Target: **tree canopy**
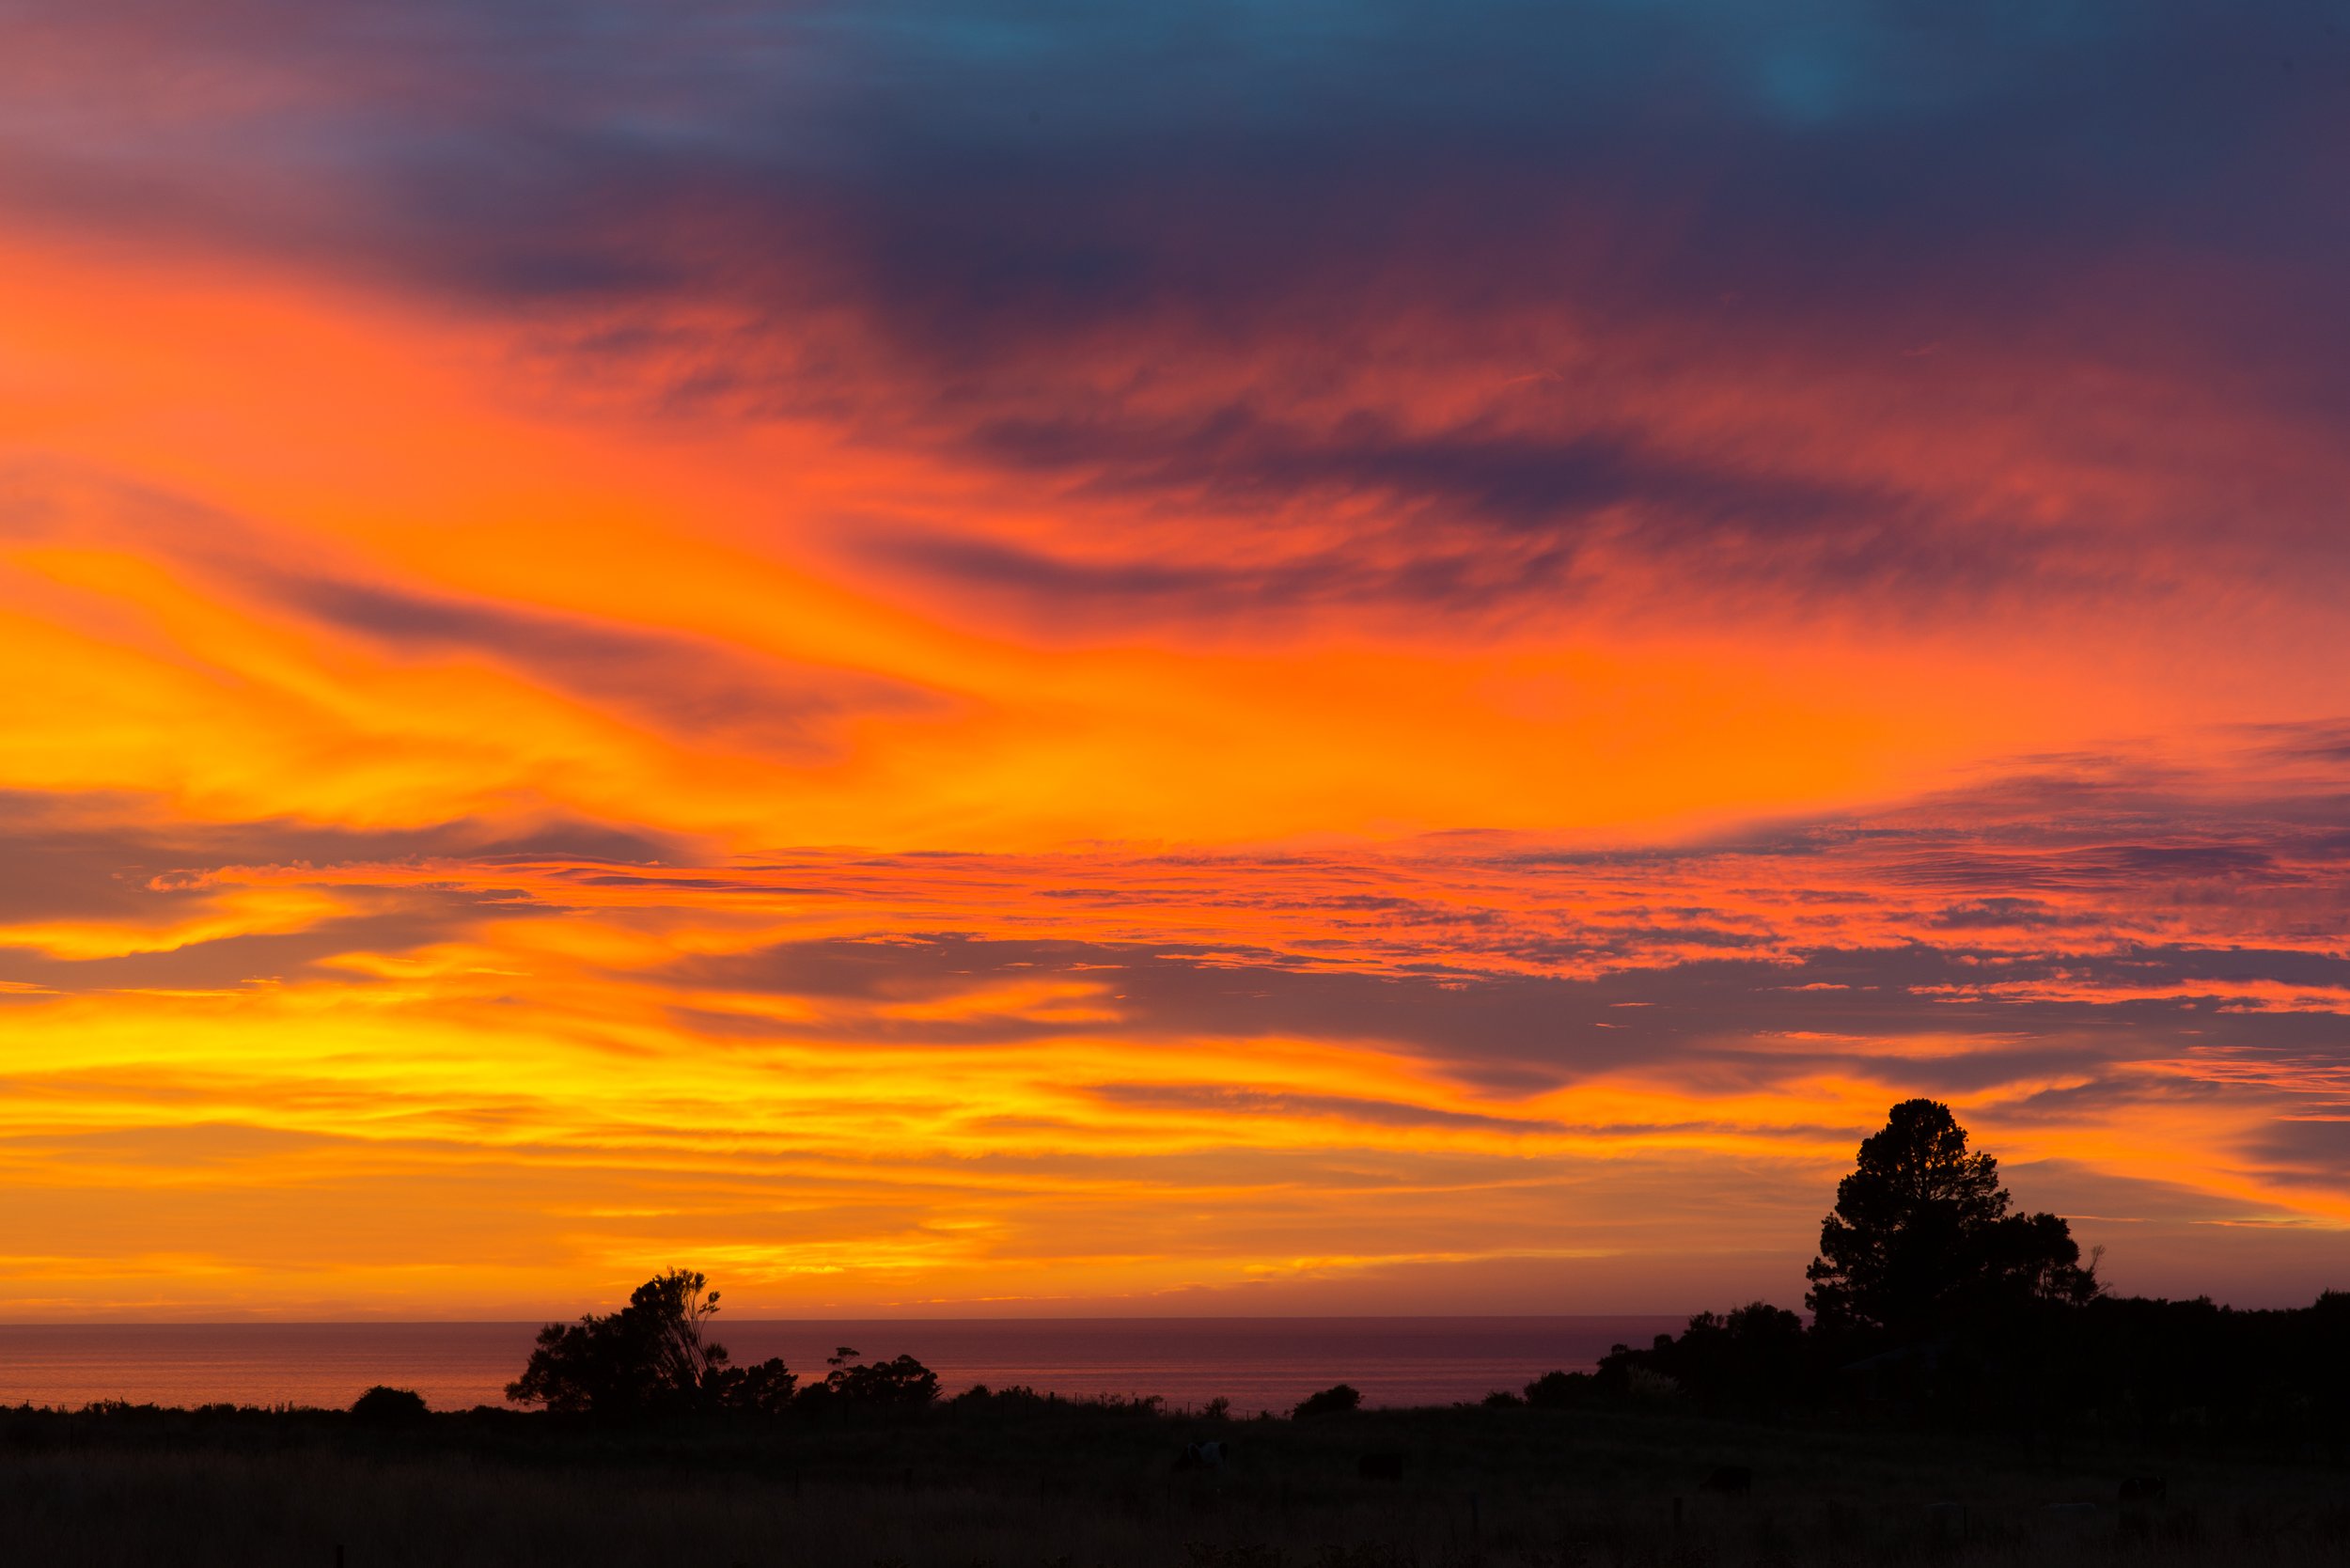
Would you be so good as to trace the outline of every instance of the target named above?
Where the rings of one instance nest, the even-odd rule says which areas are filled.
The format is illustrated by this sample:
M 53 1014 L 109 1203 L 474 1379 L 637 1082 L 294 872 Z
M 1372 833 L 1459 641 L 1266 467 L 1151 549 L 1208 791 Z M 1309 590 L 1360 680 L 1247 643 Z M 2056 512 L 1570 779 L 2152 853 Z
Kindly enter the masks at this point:
M 852 1364 L 855 1351 L 844 1346 L 828 1363 L 832 1368 L 825 1384 L 838 1398 L 867 1404 L 925 1405 L 938 1398 L 939 1387 L 937 1375 L 912 1356 L 902 1354 L 891 1360 Z
M 511 1402 L 543 1404 L 550 1411 L 614 1417 L 637 1417 L 712 1409 L 776 1411 L 789 1405 L 797 1379 L 778 1357 L 751 1367 L 733 1367 L 726 1348 L 710 1338 L 706 1326 L 718 1309 L 719 1296 L 698 1272 L 671 1269 L 639 1286 L 620 1311 L 542 1327 L 525 1372 L 505 1390 Z
M 1922 1098 L 1893 1105 L 1885 1127 L 1861 1142 L 1855 1170 L 1840 1182 L 1834 1210 L 1823 1221 L 1819 1255 L 1809 1267 L 1806 1302 L 1824 1330 L 1904 1336 L 1939 1331 L 1964 1313 L 1995 1310 L 2030 1300 L 2082 1304 L 2100 1294 L 2092 1262 L 2085 1268 L 2065 1219 L 2051 1214 L 2010 1214 L 2011 1196 L 1998 1184 L 1997 1161 L 1987 1153 L 1969 1152 L 1966 1135 L 1947 1105 Z
M 429 1405 L 416 1391 L 376 1384 L 358 1396 L 351 1408 L 351 1415 L 364 1423 L 374 1425 L 393 1425 L 412 1423 L 425 1419 L 430 1415 Z
M 1340 1384 L 1311 1394 L 1294 1407 L 1292 1414 L 1296 1419 L 1353 1412 L 1360 1406 L 1362 1396 L 1352 1385 Z

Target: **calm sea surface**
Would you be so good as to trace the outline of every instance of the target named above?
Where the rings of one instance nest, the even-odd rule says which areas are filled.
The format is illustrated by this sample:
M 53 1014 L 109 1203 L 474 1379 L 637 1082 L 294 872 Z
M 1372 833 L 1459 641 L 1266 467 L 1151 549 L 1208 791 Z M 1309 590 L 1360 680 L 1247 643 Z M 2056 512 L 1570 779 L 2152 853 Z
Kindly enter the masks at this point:
M 950 1394 L 978 1382 L 1073 1395 L 1159 1395 L 1179 1407 L 1226 1396 L 1240 1413 L 1286 1408 L 1311 1391 L 1343 1380 L 1362 1390 L 1369 1404 L 1407 1404 L 1475 1399 L 1495 1388 L 1516 1388 L 1549 1369 L 1588 1370 L 1617 1341 L 1638 1344 L 1683 1325 L 1679 1317 L 1566 1317 L 762 1321 L 723 1323 L 718 1337 L 742 1363 L 778 1355 L 804 1376 L 822 1372 L 825 1356 L 845 1343 L 870 1357 L 912 1354 L 937 1371 Z M 216 1402 L 341 1407 L 376 1382 L 417 1389 L 437 1409 L 501 1403 L 502 1388 L 525 1363 L 537 1323 L 0 1325 L 0 1403 L 78 1405 L 100 1398 L 182 1406 Z

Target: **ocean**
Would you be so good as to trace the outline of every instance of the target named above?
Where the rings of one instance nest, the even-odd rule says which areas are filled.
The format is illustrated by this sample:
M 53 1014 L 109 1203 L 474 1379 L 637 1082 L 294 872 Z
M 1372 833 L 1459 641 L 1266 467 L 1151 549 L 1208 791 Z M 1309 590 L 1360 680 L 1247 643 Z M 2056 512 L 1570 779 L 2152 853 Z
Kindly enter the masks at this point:
M 1475 1400 L 1496 1388 L 1514 1390 L 1547 1370 L 1589 1370 L 1616 1342 L 1639 1344 L 1684 1323 L 1664 1315 L 1538 1317 L 765 1320 L 720 1321 L 715 1336 L 741 1363 L 780 1355 L 804 1378 L 823 1373 L 825 1356 L 845 1344 L 868 1359 L 910 1353 L 936 1371 L 949 1394 L 978 1383 L 1072 1395 L 1160 1396 L 1178 1408 L 1224 1396 L 1238 1414 L 1286 1409 L 1311 1391 L 1343 1381 L 1362 1390 L 1366 1403 L 1402 1405 Z M 102 1325 L 0 1325 L 0 1403 L 76 1406 L 100 1399 L 190 1406 L 210 1403 L 341 1407 L 377 1382 L 415 1389 L 439 1410 L 501 1403 L 503 1386 L 523 1369 L 539 1325 L 536 1322 Z

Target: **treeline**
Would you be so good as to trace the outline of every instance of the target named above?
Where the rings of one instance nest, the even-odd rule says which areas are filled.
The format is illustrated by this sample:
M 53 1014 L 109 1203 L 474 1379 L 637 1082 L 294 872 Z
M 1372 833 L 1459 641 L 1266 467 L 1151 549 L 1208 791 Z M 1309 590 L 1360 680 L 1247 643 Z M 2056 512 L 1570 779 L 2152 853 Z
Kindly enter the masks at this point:
M 544 1326 L 522 1375 L 505 1388 L 508 1400 L 564 1414 L 627 1419 L 722 1413 L 774 1415 L 838 1405 L 906 1409 L 929 1406 L 941 1393 L 937 1375 L 912 1356 L 858 1363 L 854 1347 L 841 1346 L 827 1360 L 828 1372 L 822 1379 L 806 1383 L 778 1357 L 740 1367 L 708 1331 L 721 1299 L 699 1272 L 671 1269 L 638 1287 L 620 1311 Z
M 1794 1312 L 1759 1302 L 1725 1313 L 1702 1312 L 1680 1335 L 1661 1335 L 1646 1348 L 1618 1346 L 1592 1373 L 1554 1372 L 1526 1387 L 1523 1403 L 1548 1408 L 1675 1408 L 1726 1418 L 1767 1421 L 1841 1416 L 2032 1434 L 2091 1434 L 2142 1440 L 2266 1445 L 2341 1442 L 2350 1397 L 2350 1294 L 2327 1291 L 2310 1308 L 2242 1311 L 2212 1303 L 2105 1295 L 2076 1307 L 1982 1314 L 1925 1339 L 1883 1349 L 1806 1324 Z
M 2350 1294 L 2326 1293 L 2307 1309 L 2258 1311 L 2110 1294 L 2058 1215 L 2014 1213 L 1992 1155 L 1974 1151 L 1948 1106 L 1921 1098 L 1892 1106 L 1885 1128 L 1866 1138 L 1822 1226 L 1819 1255 L 1807 1270 L 1809 1320 L 1765 1302 L 1693 1317 L 1684 1331 L 1640 1348 L 1618 1345 L 1591 1373 L 1554 1372 L 1487 1404 L 1673 1409 L 1759 1420 L 1845 1416 L 2036 1433 L 2259 1442 L 2337 1441 L 2350 1397 Z M 911 1356 L 862 1363 L 840 1346 L 822 1377 L 805 1381 L 779 1359 L 737 1367 L 708 1331 L 720 1300 L 700 1274 L 673 1269 L 642 1285 L 620 1311 L 546 1326 L 508 1399 L 563 1414 L 630 1419 L 696 1414 L 778 1416 L 835 1409 L 909 1413 L 941 1403 L 938 1377 Z M 960 1408 L 1008 1409 L 1060 1403 L 1026 1389 L 978 1388 L 948 1402 Z M 1296 1418 L 1345 1415 L 1361 1396 L 1343 1383 L 1298 1404 Z M 1152 1415 L 1156 1400 L 1120 1406 Z
M 1918 1099 L 1894 1106 L 1885 1128 L 1865 1141 L 1823 1225 L 1820 1254 L 1807 1272 L 1811 1320 L 1761 1301 L 1725 1313 L 1705 1312 L 1645 1348 L 1617 1347 L 1591 1374 L 1554 1372 L 1528 1387 L 1524 1403 L 1553 1407 L 1675 1405 L 1747 1419 L 1839 1412 L 2015 1431 L 2280 1442 L 2338 1439 L 2350 1396 L 2350 1294 L 2327 1292 L 2305 1309 L 2235 1310 L 2210 1302 L 2112 1296 L 2096 1277 L 2096 1258 L 2084 1262 L 2062 1217 L 2012 1213 L 1992 1156 L 1975 1152 L 1946 1105 Z

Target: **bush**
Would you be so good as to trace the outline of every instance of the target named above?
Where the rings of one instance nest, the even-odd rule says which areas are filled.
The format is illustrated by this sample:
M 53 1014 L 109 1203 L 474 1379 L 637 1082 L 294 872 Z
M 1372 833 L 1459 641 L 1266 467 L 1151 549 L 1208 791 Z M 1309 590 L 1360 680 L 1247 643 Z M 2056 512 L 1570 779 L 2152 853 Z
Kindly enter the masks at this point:
M 741 1367 L 723 1365 L 713 1368 L 704 1380 L 703 1392 L 706 1403 L 714 1408 L 770 1415 L 781 1413 L 791 1407 L 798 1379 L 778 1357 L 769 1357 L 765 1362 Z
M 374 1425 L 395 1425 L 421 1420 L 429 1415 L 429 1407 L 421 1395 L 413 1390 L 378 1385 L 368 1388 L 355 1399 L 350 1412 L 356 1420 Z
M 833 1369 L 822 1385 L 811 1387 L 807 1393 L 814 1394 L 818 1386 L 827 1393 L 811 1404 L 832 1398 L 862 1405 L 925 1406 L 936 1400 L 940 1391 L 937 1374 L 910 1355 L 902 1354 L 891 1360 L 851 1365 L 846 1358 L 857 1353 L 845 1347 L 829 1359 Z
M 954 1408 L 974 1410 L 1031 1411 L 1062 1403 L 1057 1397 L 1040 1393 L 1028 1385 L 1012 1385 L 995 1389 L 980 1383 L 945 1402 Z
M 1526 1386 L 1524 1391 L 1525 1403 L 1534 1408 L 1559 1409 L 1576 1407 L 1586 1403 L 1591 1391 L 1592 1377 L 1587 1373 L 1552 1371 Z
M 1663 1406 L 1676 1403 L 1682 1395 L 1682 1385 L 1674 1378 L 1644 1366 L 1635 1365 L 1626 1370 L 1623 1386 L 1624 1397 L 1634 1406 Z
M 1349 1385 L 1340 1384 L 1310 1395 L 1293 1408 L 1292 1416 L 1300 1419 L 1356 1411 L 1361 1403 L 1361 1393 Z

